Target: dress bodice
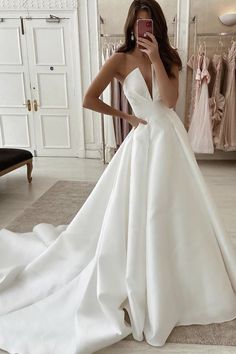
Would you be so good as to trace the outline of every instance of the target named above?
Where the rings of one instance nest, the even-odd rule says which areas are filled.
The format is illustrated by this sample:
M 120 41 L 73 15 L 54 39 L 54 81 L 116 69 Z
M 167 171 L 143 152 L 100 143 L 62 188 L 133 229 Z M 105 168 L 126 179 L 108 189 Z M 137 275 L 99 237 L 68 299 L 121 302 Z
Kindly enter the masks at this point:
M 153 64 L 151 64 L 152 78 L 152 98 L 151 96 L 145 80 L 143 76 L 139 67 L 135 68 L 128 73 L 123 82 L 123 89 L 124 93 L 130 104 L 135 115 L 145 118 L 151 117 L 152 113 L 156 114 L 158 110 L 162 109 L 173 110 L 172 108 L 169 108 L 165 105 L 163 103 L 159 92 L 158 85 Z

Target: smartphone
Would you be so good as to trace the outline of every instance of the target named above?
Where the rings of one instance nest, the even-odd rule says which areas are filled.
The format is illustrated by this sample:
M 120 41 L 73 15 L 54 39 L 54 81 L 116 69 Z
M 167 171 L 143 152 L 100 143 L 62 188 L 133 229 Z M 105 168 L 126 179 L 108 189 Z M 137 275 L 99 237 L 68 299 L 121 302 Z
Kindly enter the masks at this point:
M 151 19 L 138 19 L 137 22 L 137 27 L 138 37 L 142 37 L 147 39 L 150 40 L 151 40 L 150 37 L 146 36 L 146 32 L 149 32 L 153 34 L 153 20 Z M 141 49 L 146 49 L 145 47 L 140 44 L 138 44 L 138 48 Z

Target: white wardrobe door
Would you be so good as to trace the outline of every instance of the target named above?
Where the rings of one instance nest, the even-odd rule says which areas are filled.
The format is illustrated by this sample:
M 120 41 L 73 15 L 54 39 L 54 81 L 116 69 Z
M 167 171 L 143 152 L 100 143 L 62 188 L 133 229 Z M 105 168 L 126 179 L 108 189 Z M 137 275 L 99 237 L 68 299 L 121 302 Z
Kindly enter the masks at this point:
M 30 83 L 28 71 L 27 52 L 25 37 L 22 33 L 20 19 L 4 19 L 0 24 L 0 111 L 0 147 L 7 147 L 26 148 L 32 152 L 34 148 L 33 121 L 32 102 L 30 87 Z
M 73 64 L 72 58 L 73 52 L 71 36 L 73 35 L 73 28 L 72 19 L 63 19 L 59 22 L 48 23 L 43 19 L 35 19 L 26 21 L 26 27 L 28 54 L 34 115 L 34 120 L 37 151 L 37 156 L 78 156 L 78 116 L 75 103 L 76 97 L 73 89 L 74 85 Z

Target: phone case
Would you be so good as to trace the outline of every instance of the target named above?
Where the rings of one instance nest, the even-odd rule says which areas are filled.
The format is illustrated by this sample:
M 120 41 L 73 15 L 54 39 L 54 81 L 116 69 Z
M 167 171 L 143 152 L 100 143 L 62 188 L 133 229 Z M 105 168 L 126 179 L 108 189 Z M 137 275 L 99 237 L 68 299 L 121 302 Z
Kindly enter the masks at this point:
M 137 22 L 138 33 L 138 37 L 139 37 L 148 38 L 146 39 L 150 40 L 149 37 L 146 37 L 145 33 L 148 32 L 154 33 L 153 32 L 153 20 L 151 19 L 138 19 Z M 142 49 L 146 49 L 146 48 L 139 44 L 138 43 L 138 48 Z

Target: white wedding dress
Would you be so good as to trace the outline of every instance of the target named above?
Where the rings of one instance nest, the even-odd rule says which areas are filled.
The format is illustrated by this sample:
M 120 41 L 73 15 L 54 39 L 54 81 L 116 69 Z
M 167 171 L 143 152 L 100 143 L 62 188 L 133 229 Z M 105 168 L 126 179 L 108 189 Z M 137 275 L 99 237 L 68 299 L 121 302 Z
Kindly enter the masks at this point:
M 90 354 L 121 340 L 130 334 L 138 341 L 146 340 L 152 346 L 163 346 L 173 328 L 179 325 L 218 323 L 236 318 L 236 247 L 227 234 L 197 163 L 182 122 L 174 110 L 166 107 L 160 97 L 154 67 L 152 66 L 152 97 L 138 66 L 128 74 L 123 84 L 124 92 L 132 107 L 135 115 L 148 121 L 147 125 L 141 124 L 129 133 L 103 173 L 86 201 L 69 225 L 54 226 L 43 222 L 35 226 L 32 232 L 16 234 L 6 229 L 0 230 L 0 347 L 10 353 L 29 354 Z M 131 325 L 125 320 L 123 307 L 128 311 Z

